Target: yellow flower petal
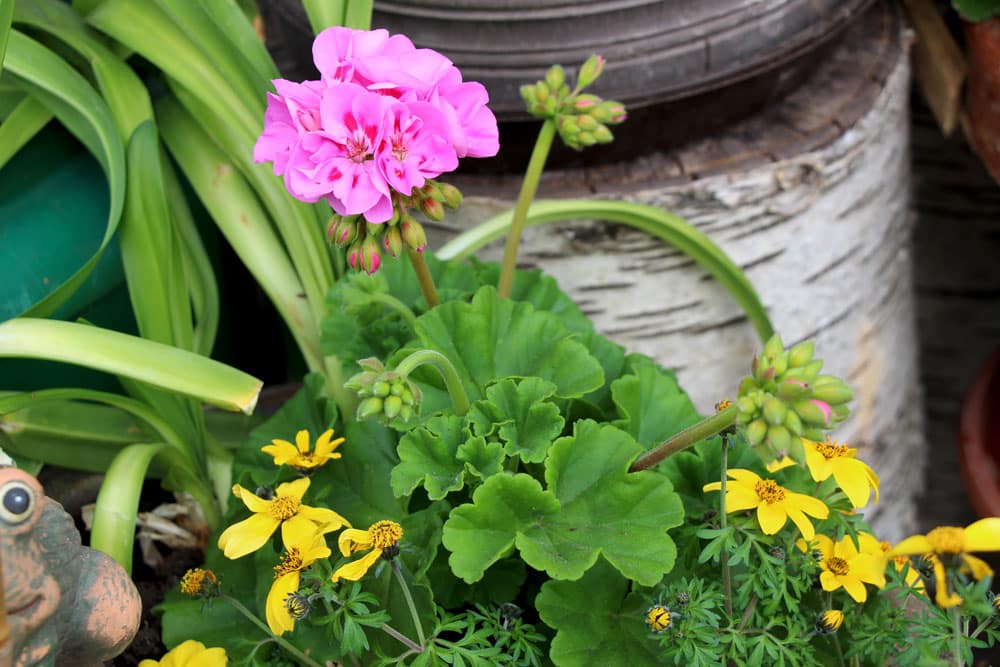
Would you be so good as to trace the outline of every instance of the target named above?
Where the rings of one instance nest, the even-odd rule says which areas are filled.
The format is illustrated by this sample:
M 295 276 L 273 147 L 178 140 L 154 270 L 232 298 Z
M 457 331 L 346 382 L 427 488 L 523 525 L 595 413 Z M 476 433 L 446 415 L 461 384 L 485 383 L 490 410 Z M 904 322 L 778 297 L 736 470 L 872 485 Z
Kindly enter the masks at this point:
M 276 490 L 276 496 L 288 496 L 293 497 L 300 501 L 310 486 L 310 479 L 307 477 L 303 477 L 294 481 L 280 484 Z
M 726 509 L 727 513 L 754 508 L 761 504 L 761 500 L 755 491 L 740 485 L 736 481 L 727 485 L 726 502 Z
M 994 572 L 992 568 L 984 561 L 974 556 L 967 554 L 963 554 L 963 560 L 964 564 L 972 575 L 977 581 L 988 576 L 993 576 Z
M 835 553 L 835 546 L 833 540 L 829 537 L 823 534 L 819 534 L 812 538 L 811 537 L 814 547 L 820 551 L 823 560 L 832 557 Z
M 1000 551 L 1000 517 L 992 517 L 979 520 L 970 525 L 965 529 L 966 545 L 966 551 L 972 552 L 985 551 Z
M 841 582 L 836 575 L 829 571 L 823 570 L 820 574 L 820 581 L 822 589 L 827 592 L 838 590 L 841 586 Z
M 751 487 L 761 479 L 757 474 L 750 470 L 744 469 L 729 469 L 727 473 L 729 477 L 738 481 L 749 484 Z
M 720 491 L 721 489 L 721 482 L 711 482 L 703 486 L 703 492 Z
M 849 499 L 853 507 L 858 508 L 863 507 L 868 504 L 872 490 L 871 479 L 868 474 L 869 466 L 863 462 L 857 459 L 842 458 L 835 461 L 832 466 L 834 476 L 838 485 Z
M 834 547 L 834 555 L 843 559 L 849 562 L 857 558 L 859 554 L 859 552 L 850 536 L 848 535 L 839 540 Z
M 335 583 L 341 579 L 345 579 L 351 581 L 357 581 L 362 578 L 381 556 L 381 550 L 374 549 L 357 560 L 350 562 L 339 568 L 332 574 L 332 581 Z
M 331 532 L 345 526 L 351 526 L 345 518 L 334 511 L 326 508 L 312 507 L 303 505 L 300 508 L 298 515 L 311 521 L 317 525 L 319 530 L 324 533 Z
M 244 488 L 238 484 L 233 486 L 233 492 L 235 496 L 241 499 L 244 504 L 251 512 L 258 513 L 265 513 L 269 511 L 271 501 L 261 498 L 254 493 Z
M 315 523 L 306 518 L 300 513 L 288 519 L 281 524 L 282 539 L 283 544 L 286 549 L 305 544 L 312 544 L 319 533 L 319 526 Z
M 294 445 L 286 440 L 274 439 L 270 445 L 266 445 L 261 448 L 262 452 L 273 457 L 275 465 L 281 466 L 286 464 L 298 456 L 298 452 Z
M 839 578 L 846 592 L 857 602 L 861 603 L 865 602 L 867 598 L 867 590 L 864 584 L 855 576 L 847 576 Z
M 308 453 L 310 448 L 310 439 L 308 430 L 299 430 L 296 435 L 296 446 L 299 453 L 304 454 Z
M 166 667 L 170 667 L 174 666 L 181 667 L 185 665 L 195 656 L 199 653 L 205 650 L 205 645 L 199 641 L 193 640 L 187 640 L 170 651 L 161 659 L 160 664 Z
M 186 667 L 225 667 L 228 663 L 228 657 L 224 648 L 218 647 L 208 648 L 188 663 Z
M 930 544 L 925 535 L 915 535 L 905 539 L 890 550 L 887 555 L 891 557 L 898 555 L 920 555 L 933 552 Z
M 285 605 L 285 600 L 289 594 L 297 592 L 300 582 L 300 576 L 298 571 L 292 571 L 277 577 L 273 583 L 268 594 L 265 605 L 265 613 L 268 626 L 274 634 L 279 635 L 294 630 L 294 621 Z
M 785 468 L 797 465 L 796 461 L 787 455 L 780 459 L 775 459 L 766 465 L 766 469 L 770 472 L 776 472 Z
M 802 512 L 795 508 L 789 507 L 787 510 L 787 515 L 797 527 L 805 539 L 810 540 L 814 538 L 815 534 L 815 529 L 811 522 Z
M 760 503 L 757 508 L 757 518 L 762 530 L 766 534 L 775 534 L 784 526 L 787 520 L 787 514 L 783 508 L 778 504 Z
M 802 438 L 805 454 L 806 464 L 814 481 L 821 482 L 829 478 L 832 473 L 830 463 L 816 448 L 816 442 Z
M 371 535 L 368 531 L 356 529 L 348 529 L 341 532 L 338 538 L 338 547 L 343 556 L 349 556 L 354 552 L 372 548 L 373 544 Z
M 229 527 L 219 536 L 218 546 L 229 559 L 236 559 L 255 551 L 265 544 L 277 528 L 280 522 L 268 514 L 256 513 L 248 518 Z
M 786 505 L 790 505 L 795 507 L 805 513 L 816 518 L 823 519 L 827 518 L 829 514 L 829 509 L 825 503 L 814 497 L 803 494 L 791 492 L 787 492 Z

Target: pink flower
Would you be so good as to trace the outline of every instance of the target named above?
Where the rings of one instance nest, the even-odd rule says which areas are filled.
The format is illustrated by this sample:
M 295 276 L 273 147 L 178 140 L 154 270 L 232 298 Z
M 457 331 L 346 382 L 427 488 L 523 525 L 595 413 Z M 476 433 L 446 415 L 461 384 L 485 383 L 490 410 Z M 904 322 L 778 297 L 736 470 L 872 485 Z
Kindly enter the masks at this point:
M 451 129 L 451 140 L 459 157 L 490 157 L 496 155 L 499 150 L 498 128 L 496 118 L 487 106 L 489 100 L 488 93 L 480 82 L 463 82 L 457 69 L 453 67 L 453 72 L 440 83 L 431 100 L 447 116 Z
M 282 175 L 285 171 L 289 156 L 305 133 L 317 130 L 320 124 L 319 113 L 319 105 L 322 86 L 321 82 L 307 81 L 301 84 L 277 78 L 273 83 L 278 95 L 268 93 L 268 105 L 265 113 L 264 130 L 254 147 L 254 161 L 258 163 L 272 161 L 275 175 Z
M 434 178 L 457 167 L 458 158 L 449 138 L 449 125 L 444 115 L 430 103 L 414 102 L 407 104 L 396 102 L 390 105 L 390 117 L 389 130 L 384 136 L 377 157 L 378 165 L 388 184 L 397 192 L 408 194 L 414 189 L 423 186 L 427 178 Z

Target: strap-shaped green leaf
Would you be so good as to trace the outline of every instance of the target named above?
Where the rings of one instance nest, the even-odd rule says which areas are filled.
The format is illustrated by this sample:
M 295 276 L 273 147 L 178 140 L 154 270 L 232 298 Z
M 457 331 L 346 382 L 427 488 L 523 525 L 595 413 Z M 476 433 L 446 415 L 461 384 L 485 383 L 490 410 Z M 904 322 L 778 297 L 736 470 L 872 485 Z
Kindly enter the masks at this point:
M 14 7 L 14 0 L 0 0 L 0 73 L 2 73 L 5 56 L 10 30 L 11 30 Z
M 81 365 L 134 379 L 165 390 L 177 392 L 225 409 L 251 412 L 255 406 L 262 383 L 248 374 L 197 354 L 144 339 L 83 324 L 31 318 L 16 318 L 0 324 L 0 356 L 46 359 Z
M 125 190 L 125 163 L 124 152 L 117 128 L 108 106 L 84 78 L 52 51 L 16 30 L 11 30 L 5 62 L 5 69 L 21 87 L 51 111 L 95 156 L 101 165 L 109 182 L 110 206 L 105 235 L 91 258 L 68 279 L 27 311 L 26 315 L 44 317 L 52 314 L 83 282 L 97 263 L 114 234 L 123 210 Z
M 53 115 L 42 103 L 27 95 L 0 124 L 0 169 L 51 120 Z
M 625 224 L 648 233 L 679 249 L 701 265 L 730 292 L 746 313 L 762 341 L 769 339 L 774 331 L 765 308 L 749 280 L 738 266 L 710 239 L 680 217 L 651 206 L 637 203 L 602 200 L 567 200 L 537 202 L 529 208 L 526 225 L 534 225 L 583 219 L 600 219 Z M 511 210 L 494 217 L 453 239 L 438 251 L 438 258 L 446 259 L 467 257 L 490 242 L 503 236 L 509 229 L 513 215 Z

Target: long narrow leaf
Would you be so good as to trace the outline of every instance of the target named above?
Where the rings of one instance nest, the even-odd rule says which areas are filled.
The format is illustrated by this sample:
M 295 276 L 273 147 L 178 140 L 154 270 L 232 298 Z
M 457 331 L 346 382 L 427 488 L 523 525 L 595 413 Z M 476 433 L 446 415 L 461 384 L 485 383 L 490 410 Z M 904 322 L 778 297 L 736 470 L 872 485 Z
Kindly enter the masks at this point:
M 317 34 L 326 28 L 333 26 L 344 25 L 347 12 L 347 5 L 351 4 L 351 0 L 302 0 L 302 4 L 307 14 L 313 33 Z
M 253 192 L 231 161 L 219 151 L 201 127 L 173 100 L 165 99 L 157 104 L 157 117 L 168 148 L 189 179 L 201 200 L 230 244 L 273 302 L 299 344 L 312 368 L 323 368 L 318 338 L 318 326 L 304 298 L 302 285 L 288 256 L 272 230 L 267 216 Z
M 628 202 L 583 199 L 533 203 L 528 212 L 527 225 L 535 225 L 579 219 L 598 219 L 626 224 L 655 236 L 676 247 L 701 265 L 728 290 L 746 313 L 762 340 L 767 340 L 774 332 L 766 311 L 751 283 L 739 267 L 710 239 L 681 218 L 652 206 Z M 485 245 L 506 233 L 511 223 L 512 212 L 508 211 L 492 218 L 453 239 L 436 253 L 442 260 L 466 257 Z
M 161 443 L 130 445 L 121 450 L 116 456 L 107 471 L 96 502 L 90 546 L 106 553 L 114 559 L 131 575 L 132 557 L 136 520 L 140 496 L 147 469 L 154 457 L 167 446 Z
M 123 208 L 125 188 L 124 152 L 109 108 L 83 77 L 51 51 L 16 30 L 11 30 L 5 65 L 8 70 L 25 90 L 53 112 L 57 118 L 87 146 L 101 165 L 109 181 L 110 207 L 105 234 L 93 256 L 68 279 L 26 312 L 30 315 L 45 316 L 52 314 L 83 282 L 97 263 L 114 234 Z
M 348 0 L 346 4 L 346 10 L 343 25 L 350 28 L 365 30 L 369 30 L 371 26 L 371 22 L 373 6 L 372 0 Z
M 35 98 L 25 97 L 3 121 L 0 125 L 0 169 L 53 118 L 53 114 Z
M 229 36 L 238 51 L 254 69 L 258 75 L 266 82 L 281 76 L 266 48 L 262 39 L 256 32 L 246 14 L 236 3 L 226 2 L 209 2 L 203 4 L 203 8 L 219 29 Z
M 0 324 L 0 357 L 21 357 L 46 359 L 81 365 L 134 379 L 165 390 L 177 392 L 226 409 L 250 413 L 255 406 L 262 383 L 248 374 L 199 355 L 155 342 L 82 324 L 29 318 L 17 318 Z
M 14 0 L 0 0 L 0 73 L 2 73 L 7 44 L 11 27 L 14 8 Z

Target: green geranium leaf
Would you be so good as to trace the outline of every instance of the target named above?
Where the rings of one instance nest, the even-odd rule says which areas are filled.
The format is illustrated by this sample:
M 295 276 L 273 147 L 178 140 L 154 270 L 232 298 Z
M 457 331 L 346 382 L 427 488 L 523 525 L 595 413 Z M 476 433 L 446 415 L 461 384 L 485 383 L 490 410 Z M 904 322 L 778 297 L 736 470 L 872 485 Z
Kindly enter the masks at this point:
M 400 462 L 391 472 L 392 490 L 397 497 L 407 496 L 422 483 L 431 500 L 443 499 L 450 492 L 461 489 L 464 485 L 465 463 L 457 458 L 459 447 L 467 438 L 462 418 L 454 415 L 437 415 L 428 420 L 425 425 L 411 430 L 400 439 L 398 450 Z
M 558 439 L 550 449 L 545 475 L 547 486 L 563 506 L 558 515 L 527 530 L 517 546 L 526 562 L 558 579 L 578 579 L 602 555 L 625 576 L 647 586 L 655 585 L 673 566 L 676 549 L 666 530 L 681 524 L 683 517 L 682 505 L 669 480 L 658 472 L 650 471 L 628 474 L 628 466 L 643 450 L 628 434 L 613 427 L 586 420 L 574 424 L 574 435 Z
M 602 556 L 625 576 L 647 586 L 655 585 L 673 566 L 676 549 L 666 530 L 681 523 L 683 516 L 682 504 L 667 478 L 654 470 L 628 474 L 627 467 L 643 450 L 626 432 L 588 420 L 574 424 L 574 435 L 557 440 L 549 450 L 545 475 L 548 491 L 528 475 L 490 477 L 474 494 L 472 503 L 455 508 L 444 527 L 444 545 L 453 553 L 449 562 L 456 575 L 471 583 L 482 577 L 484 570 L 516 546 L 527 564 L 558 579 L 578 579 Z
M 626 357 L 624 348 L 595 332 L 590 332 L 580 336 L 578 340 L 587 346 L 588 350 L 600 363 L 604 372 L 605 382 L 601 387 L 587 394 L 581 399 L 595 406 L 601 411 L 603 417 L 610 419 L 617 414 L 611 398 L 611 384 L 627 370 L 626 363 Z
M 540 270 L 517 270 L 511 288 L 511 300 L 529 303 L 537 309 L 551 313 L 559 318 L 562 323 L 572 332 L 586 334 L 593 331 L 593 325 L 590 319 L 581 312 L 579 306 L 560 289 L 556 280 Z M 498 285 L 501 264 L 495 262 L 487 263 L 479 262 L 473 258 L 472 264 L 482 285 Z
M 539 462 L 544 460 L 547 450 L 553 439 L 561 433 L 565 422 L 557 405 L 548 401 L 555 393 L 556 387 L 552 382 L 529 376 L 518 383 L 510 379 L 504 379 L 486 389 L 486 399 L 475 403 L 470 410 L 468 417 L 474 433 L 487 438 L 497 430 L 508 455 L 518 455 L 524 462 Z
M 458 448 L 457 457 L 460 461 L 464 462 L 468 471 L 481 479 L 485 479 L 499 473 L 503 470 L 503 464 L 506 457 L 503 450 L 503 445 L 498 442 L 487 442 L 486 438 L 479 436 L 475 436 L 470 438 Z
M 444 527 L 443 544 L 452 552 L 449 563 L 454 573 L 470 584 L 480 580 L 488 567 L 511 552 L 517 539 L 527 530 L 549 520 L 559 512 L 560 504 L 551 492 L 543 490 L 539 482 L 527 474 L 495 475 L 487 479 L 473 494 L 473 502 L 454 509 Z
M 580 396 L 603 385 L 603 372 L 597 360 L 588 353 L 585 346 L 571 338 L 571 333 L 554 315 L 536 310 L 532 305 L 499 298 L 493 286 L 485 286 L 477 292 L 471 303 L 452 302 L 443 304 L 417 319 L 417 332 L 422 344 L 447 356 L 456 367 L 471 400 L 484 399 L 483 389 L 498 378 L 535 376 L 555 383 L 558 397 Z
M 536 606 L 542 620 L 557 631 L 551 646 L 550 657 L 554 663 L 563 667 L 604 667 L 608 665 L 627 665 L 631 667 L 653 667 L 662 663 L 658 654 L 662 651 L 657 642 L 652 639 L 644 621 L 646 605 L 638 594 L 628 594 L 630 583 L 609 565 L 599 562 L 577 581 L 550 581 L 545 583 L 536 599 Z
M 642 355 L 630 355 L 626 360 L 634 372 L 611 382 L 612 397 L 622 418 L 612 423 L 633 436 L 644 448 L 649 449 L 685 428 L 699 421 L 700 417 L 687 395 L 678 385 L 674 374 L 659 367 L 650 359 Z

